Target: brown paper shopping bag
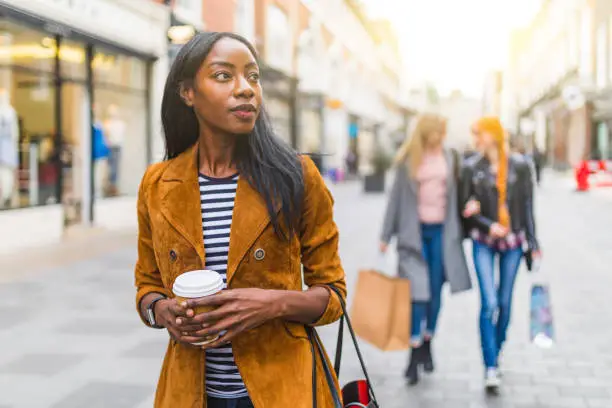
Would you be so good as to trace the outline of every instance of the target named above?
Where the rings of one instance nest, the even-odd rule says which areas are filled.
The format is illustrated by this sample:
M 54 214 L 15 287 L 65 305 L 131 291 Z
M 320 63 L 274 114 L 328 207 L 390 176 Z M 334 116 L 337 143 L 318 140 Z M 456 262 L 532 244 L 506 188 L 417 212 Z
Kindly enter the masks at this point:
M 361 270 L 359 274 L 351 311 L 351 317 L 354 329 L 360 338 L 384 351 L 407 350 L 410 345 L 410 315 L 411 311 L 410 290 L 410 283 L 407 279 L 390 277 L 374 270 Z

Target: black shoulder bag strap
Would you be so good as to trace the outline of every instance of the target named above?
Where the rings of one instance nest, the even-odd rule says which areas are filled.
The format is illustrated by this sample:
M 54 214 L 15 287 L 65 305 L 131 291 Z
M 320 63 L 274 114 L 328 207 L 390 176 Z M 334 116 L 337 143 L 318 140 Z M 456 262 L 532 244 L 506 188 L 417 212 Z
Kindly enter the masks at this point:
M 347 312 L 345 303 L 338 289 L 332 285 L 326 285 L 337 295 L 341 305 L 343 313 L 339 321 L 339 328 L 334 368 L 337 377 L 339 377 L 341 359 L 343 346 L 344 324 L 346 322 L 364 375 L 367 383 L 370 396 L 374 407 L 379 407 L 367 369 L 359 347 L 357 338 L 354 331 Z M 317 353 L 320 357 L 327 382 L 331 392 L 335 408 L 342 408 L 339 395 L 331 374 L 331 370 L 325 358 L 324 350 L 319 337 L 314 328 L 310 327 L 308 331 L 309 337 L 311 341 L 311 347 L 313 354 L 313 408 L 317 408 L 316 393 L 316 365 Z

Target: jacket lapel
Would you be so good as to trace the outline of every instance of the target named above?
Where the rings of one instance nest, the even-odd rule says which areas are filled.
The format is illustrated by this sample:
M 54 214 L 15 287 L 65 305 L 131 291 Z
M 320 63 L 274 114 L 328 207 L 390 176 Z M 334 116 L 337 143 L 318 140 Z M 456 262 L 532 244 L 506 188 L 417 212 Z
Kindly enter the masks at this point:
M 197 163 L 197 144 L 173 160 L 162 176 L 162 195 L 161 212 L 167 220 L 195 249 L 204 266 L 205 262 L 205 257 L 203 240 L 201 208 Z
M 174 159 L 162 176 L 161 212 L 171 225 L 194 247 L 202 261 L 205 266 L 205 253 L 203 239 L 200 195 L 198 179 L 197 156 L 198 144 Z M 227 278 L 228 286 L 237 268 L 249 249 L 271 221 L 264 200 L 260 195 L 242 176 L 238 181 L 230 234 L 230 243 L 228 259 Z
M 230 233 L 230 243 L 228 260 L 227 277 L 228 286 L 236 271 L 238 266 L 247 253 L 248 250 L 270 222 L 269 214 L 264 200 L 261 196 L 245 179 L 241 177 L 238 182 L 233 215 Z

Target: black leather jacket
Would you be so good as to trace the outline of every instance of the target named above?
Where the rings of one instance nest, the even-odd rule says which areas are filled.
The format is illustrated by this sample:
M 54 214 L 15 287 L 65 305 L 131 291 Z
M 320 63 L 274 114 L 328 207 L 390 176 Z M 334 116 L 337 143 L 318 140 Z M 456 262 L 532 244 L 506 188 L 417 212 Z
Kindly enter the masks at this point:
M 459 197 L 462 208 L 465 208 L 466 203 L 472 198 L 480 202 L 480 214 L 476 215 L 465 220 L 465 229 L 477 228 L 487 234 L 492 224 L 498 221 L 498 194 L 494 177 L 490 174 L 490 162 L 480 154 L 465 161 L 461 173 Z M 536 250 L 540 248 L 536 236 L 536 231 L 533 207 L 533 192 L 534 188 L 533 175 L 530 162 L 521 155 L 514 154 L 509 157 L 507 203 L 511 220 L 511 231 L 516 232 L 524 231 L 530 250 Z

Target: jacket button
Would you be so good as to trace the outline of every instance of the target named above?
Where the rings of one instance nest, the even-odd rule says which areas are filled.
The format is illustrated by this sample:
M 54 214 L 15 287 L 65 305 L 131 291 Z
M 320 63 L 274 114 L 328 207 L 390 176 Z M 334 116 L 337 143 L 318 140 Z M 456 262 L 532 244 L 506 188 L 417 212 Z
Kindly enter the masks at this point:
M 265 251 L 261 248 L 255 249 L 254 256 L 257 261 L 260 261 L 264 259 L 265 257 Z
M 175 262 L 177 258 L 177 254 L 175 250 L 170 250 L 169 255 L 171 261 L 174 262 Z

